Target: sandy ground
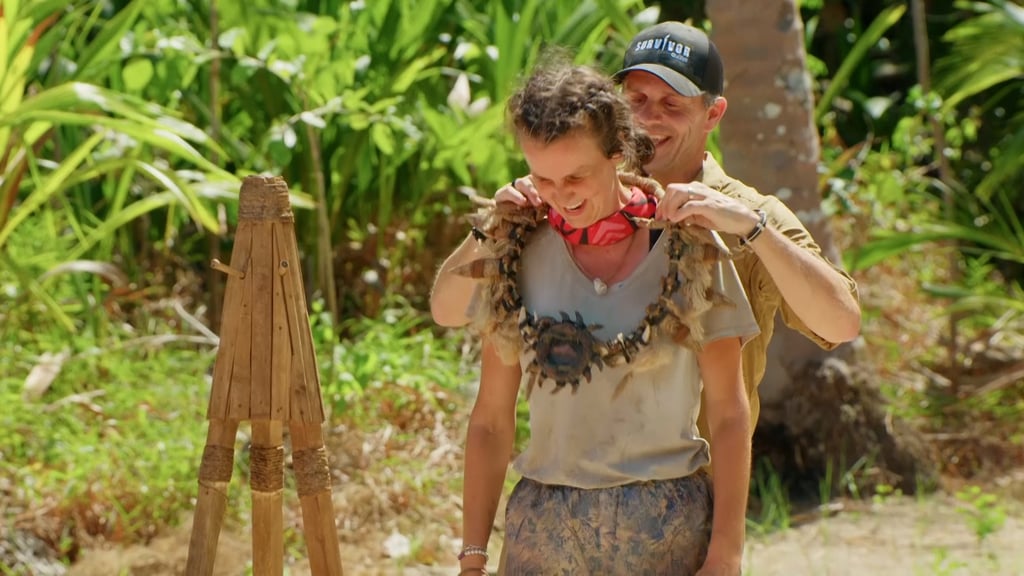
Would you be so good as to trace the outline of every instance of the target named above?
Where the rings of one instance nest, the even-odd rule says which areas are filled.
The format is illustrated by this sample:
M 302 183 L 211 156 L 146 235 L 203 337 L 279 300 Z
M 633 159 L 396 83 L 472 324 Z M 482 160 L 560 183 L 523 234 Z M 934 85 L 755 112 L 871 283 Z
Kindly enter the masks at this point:
M 761 538 L 752 538 L 747 548 L 744 573 L 751 576 L 786 575 L 844 576 L 865 575 L 919 575 L 923 576 L 958 575 L 1024 576 L 1024 520 L 1019 506 L 1008 509 L 1006 523 L 980 544 L 970 521 L 957 507 L 959 503 L 947 496 L 935 496 L 919 501 L 909 498 L 892 500 L 880 505 L 869 505 Z
M 799 526 L 765 536 L 750 536 L 745 563 L 745 574 L 750 576 L 785 575 L 851 576 L 856 575 L 963 575 L 1024 576 L 1024 507 L 1008 504 L 1005 524 L 979 544 L 971 523 L 951 496 L 937 495 L 922 499 L 892 498 L 880 503 L 852 503 L 840 508 L 833 516 L 809 521 Z M 121 574 L 136 576 L 180 576 L 184 570 L 189 530 L 187 525 L 172 533 L 154 540 L 150 546 L 90 551 L 68 572 L 73 576 L 109 576 Z M 363 549 L 343 547 L 343 560 L 347 576 L 374 575 L 430 575 L 451 574 L 453 563 L 439 566 L 401 566 L 397 560 L 386 558 L 382 541 Z M 221 576 L 246 575 L 249 556 L 248 536 L 224 533 L 220 542 L 216 575 Z M 294 576 L 309 574 L 308 566 L 299 564 L 287 567 L 285 573 Z

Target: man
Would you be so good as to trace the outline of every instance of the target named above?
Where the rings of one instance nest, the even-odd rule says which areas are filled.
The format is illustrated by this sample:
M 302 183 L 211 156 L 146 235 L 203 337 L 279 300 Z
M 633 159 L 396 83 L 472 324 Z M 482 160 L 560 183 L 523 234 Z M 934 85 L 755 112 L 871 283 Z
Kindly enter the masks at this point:
M 667 190 L 657 209 L 656 217 L 717 230 L 736 255 L 734 261 L 742 284 L 749 297 L 761 334 L 742 349 L 744 380 L 750 399 L 752 431 L 759 415 L 757 387 L 765 372 L 767 351 L 778 310 L 786 324 L 828 350 L 857 337 L 860 327 L 860 310 L 854 281 L 845 273 L 829 262 L 794 213 L 775 197 L 760 195 L 756 190 L 728 176 L 706 150 L 707 139 L 726 112 L 723 63 L 715 46 L 702 31 L 678 22 L 663 22 L 640 32 L 629 44 L 622 69 L 615 75 L 630 103 L 635 117 L 655 142 L 655 156 L 644 169 Z M 467 325 L 477 281 L 453 274 L 451 269 L 486 255 L 471 236 L 442 264 L 431 297 L 431 309 L 435 322 L 449 327 Z M 541 200 L 527 177 L 497 191 L 495 200 L 539 204 Z M 702 410 L 698 425 L 706 439 L 707 428 Z

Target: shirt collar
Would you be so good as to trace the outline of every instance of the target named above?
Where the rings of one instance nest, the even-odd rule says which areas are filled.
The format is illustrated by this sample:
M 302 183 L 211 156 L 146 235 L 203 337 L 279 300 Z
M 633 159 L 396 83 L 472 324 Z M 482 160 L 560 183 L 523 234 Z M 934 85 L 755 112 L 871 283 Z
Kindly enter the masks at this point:
M 728 182 L 728 177 L 710 152 L 705 152 L 701 172 L 697 175 L 695 180 L 703 183 L 712 189 L 719 190 L 725 186 Z

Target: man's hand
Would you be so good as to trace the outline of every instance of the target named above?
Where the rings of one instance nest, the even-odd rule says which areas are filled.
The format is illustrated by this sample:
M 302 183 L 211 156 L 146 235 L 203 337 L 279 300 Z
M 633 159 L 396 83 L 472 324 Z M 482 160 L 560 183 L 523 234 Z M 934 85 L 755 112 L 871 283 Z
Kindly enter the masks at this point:
M 759 222 L 760 216 L 748 207 L 736 200 L 708 187 L 702 183 L 693 182 L 685 184 L 669 184 L 662 199 L 658 204 L 655 218 L 699 226 L 707 229 L 743 237 L 750 233 Z
M 511 183 L 504 186 L 495 192 L 494 198 L 496 202 L 510 202 L 519 206 L 533 205 L 534 206 L 539 206 L 544 203 L 530 178 L 530 176 L 517 178 Z

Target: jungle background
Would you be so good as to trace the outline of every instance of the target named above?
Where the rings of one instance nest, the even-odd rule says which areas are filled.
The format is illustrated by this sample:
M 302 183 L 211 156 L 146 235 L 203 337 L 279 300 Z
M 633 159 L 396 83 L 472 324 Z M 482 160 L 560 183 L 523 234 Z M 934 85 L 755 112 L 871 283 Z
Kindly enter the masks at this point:
M 0 571 L 4 574 L 179 574 L 183 570 L 223 295 L 223 277 L 208 264 L 230 256 L 241 177 L 256 173 L 284 176 L 290 186 L 325 404 L 338 530 L 347 574 L 451 573 L 460 530 L 461 444 L 476 379 L 476 342 L 462 330 L 441 330 L 430 322 L 426 298 L 436 266 L 467 233 L 471 196 L 485 196 L 527 170 L 504 124 L 503 101 L 548 44 L 573 48 L 576 59 L 614 72 L 629 36 L 660 19 L 687 19 L 711 31 L 726 60 L 730 109 L 711 149 L 730 171 L 767 193 L 782 193 L 825 247 L 858 280 L 864 315 L 862 338 L 830 354 L 808 350 L 786 333 L 777 336 L 764 413 L 755 438 L 748 574 L 1023 574 L 1024 421 L 1024 7 L 1011 1 L 778 0 L 752 7 L 738 1 L 340 0 L 0 0 Z M 242 426 L 218 574 L 248 574 L 249 503 L 246 429 Z M 286 540 L 288 573 L 308 574 L 293 480 L 286 472 Z M 799 150 L 809 168 L 775 151 Z M 500 513 L 492 546 L 500 545 Z

